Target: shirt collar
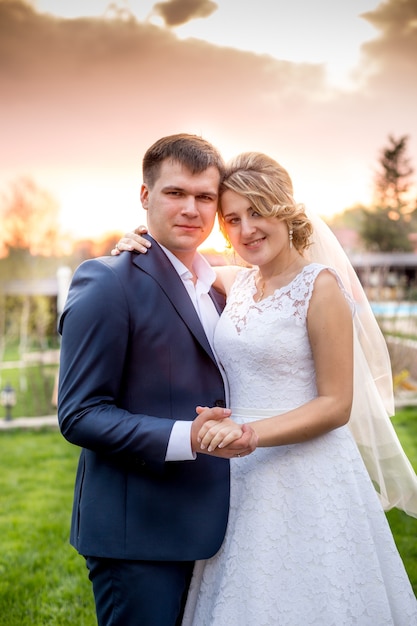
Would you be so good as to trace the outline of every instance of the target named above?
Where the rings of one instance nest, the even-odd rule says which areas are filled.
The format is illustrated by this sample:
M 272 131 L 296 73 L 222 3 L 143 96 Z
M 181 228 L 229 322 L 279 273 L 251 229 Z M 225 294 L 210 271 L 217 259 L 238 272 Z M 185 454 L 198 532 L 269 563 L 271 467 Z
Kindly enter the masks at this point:
M 209 290 L 216 278 L 215 272 L 208 262 L 200 253 L 196 252 L 193 262 L 193 268 L 199 282 L 200 282 Z M 159 244 L 165 253 L 179 275 L 183 280 L 192 279 L 192 274 L 188 268 L 169 250 L 161 244 Z

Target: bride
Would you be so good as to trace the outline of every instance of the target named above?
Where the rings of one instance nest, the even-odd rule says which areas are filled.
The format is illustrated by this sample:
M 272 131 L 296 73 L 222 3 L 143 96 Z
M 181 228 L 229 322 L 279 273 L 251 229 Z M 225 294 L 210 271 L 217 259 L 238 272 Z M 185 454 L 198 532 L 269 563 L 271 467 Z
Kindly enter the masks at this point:
M 322 221 L 307 215 L 303 207 L 294 201 L 291 179 L 285 169 L 265 154 L 245 153 L 230 161 L 221 187 L 219 224 L 232 246 L 249 267 L 219 267 L 215 286 L 227 294 L 227 305 L 217 325 L 214 341 L 217 355 L 228 376 L 233 420 L 250 424 L 260 438 L 257 450 L 247 457 L 231 459 L 231 496 L 228 529 L 220 551 L 208 560 L 196 563 L 182 626 L 268 626 L 417 625 L 417 603 L 383 510 L 396 506 L 417 517 L 417 478 L 398 441 L 388 416 L 393 412 L 391 374 L 386 346 L 359 282 L 341 248 Z M 201 447 L 227 446 L 233 435 L 218 421 L 206 422 L 200 433 Z M 117 244 L 120 249 L 141 249 L 141 237 L 129 234 Z

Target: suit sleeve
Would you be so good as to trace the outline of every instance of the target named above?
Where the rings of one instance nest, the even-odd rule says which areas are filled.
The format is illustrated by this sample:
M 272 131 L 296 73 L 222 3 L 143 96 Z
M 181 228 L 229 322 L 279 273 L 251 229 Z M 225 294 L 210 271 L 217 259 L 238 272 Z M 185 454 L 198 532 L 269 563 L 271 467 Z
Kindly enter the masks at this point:
M 173 424 L 171 419 L 141 414 L 133 414 L 119 406 L 119 400 L 125 361 L 129 348 L 129 330 L 131 313 L 125 288 L 114 269 L 107 264 L 96 259 L 82 263 L 74 275 L 66 305 L 60 321 L 61 344 L 60 375 L 58 401 L 58 416 L 61 432 L 67 440 L 76 445 L 108 455 L 120 456 L 157 470 L 163 469 L 167 446 Z M 146 360 L 146 349 L 142 357 Z

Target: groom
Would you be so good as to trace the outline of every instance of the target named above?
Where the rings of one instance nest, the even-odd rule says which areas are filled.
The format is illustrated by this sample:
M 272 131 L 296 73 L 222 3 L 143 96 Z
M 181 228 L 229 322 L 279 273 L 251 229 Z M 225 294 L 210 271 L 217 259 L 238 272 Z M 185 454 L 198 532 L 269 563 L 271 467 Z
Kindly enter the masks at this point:
M 229 499 L 229 457 L 250 454 L 257 444 L 253 430 L 244 426 L 242 437 L 227 448 L 210 453 L 200 449 L 196 434 L 207 419 L 228 419 L 224 381 L 212 350 L 212 334 L 224 301 L 212 288 L 214 272 L 196 250 L 213 229 L 223 162 L 216 149 L 200 137 L 182 134 L 162 138 L 147 150 L 143 162 L 142 205 L 148 213 L 148 227 L 153 239 L 152 255 L 127 254 L 90 260 L 82 264 L 75 273 L 59 326 L 62 335 L 58 413 L 61 431 L 66 439 L 82 448 L 76 480 L 70 543 L 85 557 L 93 587 L 99 626 L 174 626 L 180 622 L 194 561 L 211 557 L 221 546 L 227 522 Z M 212 406 L 196 416 L 196 405 Z

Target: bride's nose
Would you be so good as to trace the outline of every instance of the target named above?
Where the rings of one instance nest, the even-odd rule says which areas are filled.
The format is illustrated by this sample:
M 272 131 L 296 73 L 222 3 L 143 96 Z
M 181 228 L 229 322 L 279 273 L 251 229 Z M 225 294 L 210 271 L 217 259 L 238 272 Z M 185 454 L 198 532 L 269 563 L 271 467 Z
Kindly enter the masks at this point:
M 247 218 L 246 217 L 241 220 L 241 231 L 242 235 L 250 235 L 254 233 L 256 229 L 256 225 Z

